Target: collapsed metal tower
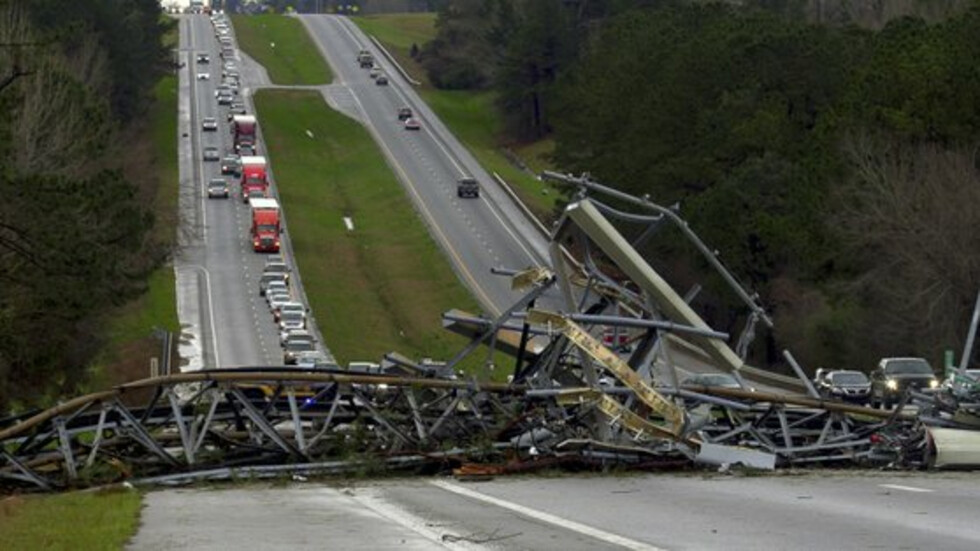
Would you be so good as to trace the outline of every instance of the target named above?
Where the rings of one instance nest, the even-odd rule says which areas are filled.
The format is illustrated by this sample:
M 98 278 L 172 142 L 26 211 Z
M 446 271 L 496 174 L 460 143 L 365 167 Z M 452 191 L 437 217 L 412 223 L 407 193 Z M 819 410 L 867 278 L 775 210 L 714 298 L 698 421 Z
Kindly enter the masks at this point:
M 745 357 L 757 323 L 773 324 L 756 296 L 746 291 L 672 209 L 614 191 L 585 179 L 552 174 L 548 176 L 641 208 L 641 213 L 625 212 L 582 194 L 567 209 L 551 235 L 551 266 L 504 272 L 525 295 L 494 320 L 453 310 L 443 315 L 446 328 L 469 337 L 471 342 L 445 364 L 419 363 L 391 353 L 378 368 L 356 373 L 330 366 L 307 370 L 265 367 L 191 372 L 129 383 L 108 391 L 80 397 L 43 412 L 0 420 L 0 487 L 52 490 L 125 480 L 152 483 L 292 473 L 335 473 L 398 469 L 435 470 L 464 467 L 462 472 L 499 472 L 567 462 L 587 465 L 672 466 L 699 462 L 713 465 L 740 464 L 756 468 L 819 464 L 919 466 L 966 464 L 977 459 L 943 452 L 941 441 L 980 447 L 972 427 L 980 424 L 969 394 L 943 397 L 911 396 L 918 413 L 878 411 L 819 398 L 789 354 L 785 355 L 799 377 L 787 377 L 746 366 Z M 678 226 L 745 304 L 749 316 L 733 351 L 727 334 L 711 329 L 689 304 L 645 261 L 635 247 L 666 222 Z M 454 366 L 481 346 L 513 356 L 515 365 L 508 384 L 460 379 Z M 721 371 L 734 375 L 743 388 L 719 388 L 681 384 L 680 368 L 690 371 Z M 631 243 L 609 220 L 639 224 L 641 229 Z M 127 405 L 126 397 L 141 389 L 152 389 L 152 399 L 138 406 Z

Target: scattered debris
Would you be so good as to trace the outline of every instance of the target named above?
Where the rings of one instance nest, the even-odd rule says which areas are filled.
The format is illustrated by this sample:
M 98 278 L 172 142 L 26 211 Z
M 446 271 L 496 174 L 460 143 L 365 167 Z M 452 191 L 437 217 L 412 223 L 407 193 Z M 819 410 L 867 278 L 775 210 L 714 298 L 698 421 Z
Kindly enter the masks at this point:
M 553 230 L 552 266 L 519 271 L 497 270 L 526 294 L 494 320 L 457 311 L 444 314 L 446 329 L 468 336 L 471 342 L 447 362 L 417 361 L 392 353 L 370 374 L 328 368 L 306 369 L 264 367 L 194 371 L 143 380 L 68 401 L 50 409 L 0 420 L 0 489 L 51 491 L 124 481 L 135 485 L 187 483 L 191 481 L 289 476 L 301 482 L 316 474 L 370 474 L 382 472 L 453 472 L 460 480 L 484 480 L 494 476 L 558 467 L 569 469 L 676 469 L 705 464 L 734 475 L 797 466 L 959 467 L 980 465 L 980 384 L 965 371 L 957 383 L 930 394 L 908 393 L 894 411 L 877 410 L 813 396 L 796 364 L 794 378 L 745 366 L 744 355 L 759 323 L 773 324 L 754 294 L 742 288 L 673 209 L 615 192 L 616 204 L 635 204 L 646 213 L 629 213 L 580 195 Z M 688 304 L 697 290 L 682 297 L 633 248 L 651 229 L 668 222 L 677 225 L 744 303 L 749 315 L 734 350 L 727 345 L 728 335 L 711 329 Z M 483 344 L 514 359 L 508 384 L 461 379 L 455 368 Z M 694 354 L 737 382 L 729 387 L 686 384 L 679 377 L 677 359 Z M 610 223 L 609 217 L 645 225 L 631 243 Z M 154 397 L 140 408 L 127 405 L 120 397 L 141 389 L 150 389 Z M 508 537 L 495 535 L 443 536 L 458 541 L 487 542 Z M 551 175 L 594 192 L 605 189 L 587 180 Z

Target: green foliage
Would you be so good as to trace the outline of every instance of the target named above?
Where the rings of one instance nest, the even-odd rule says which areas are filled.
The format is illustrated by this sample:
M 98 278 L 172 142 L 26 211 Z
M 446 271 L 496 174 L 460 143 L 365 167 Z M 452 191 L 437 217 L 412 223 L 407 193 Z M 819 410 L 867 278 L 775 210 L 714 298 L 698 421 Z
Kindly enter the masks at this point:
M 128 120 L 143 113 L 150 100 L 150 91 L 161 69 L 172 57 L 161 41 L 168 25 L 160 18 L 160 6 L 158 0 L 75 0 L 71 2 L 60 0 L 30 0 L 30 12 L 39 29 L 57 43 L 64 54 L 69 54 L 94 38 L 105 51 L 108 62 L 108 75 L 103 84 L 108 90 L 113 112 L 121 119 Z
M 156 196 L 156 178 L 133 179 L 132 165 L 141 164 L 139 173 L 148 173 L 137 139 L 121 148 L 122 136 L 140 136 L 152 89 L 169 58 L 161 40 L 169 26 L 161 21 L 158 3 L 146 0 L 85 0 L 67 5 L 60 1 L 0 2 L 0 24 L 8 44 L 0 48 L 1 81 L 13 67 L 16 77 L 0 90 L 0 152 L 5 160 L 0 173 L 0 280 L 0 411 L 47 403 L 75 389 L 86 377 L 88 362 L 95 356 L 104 338 L 102 318 L 109 312 L 145 291 L 147 278 L 164 256 L 164 247 L 152 238 L 153 214 L 141 203 Z

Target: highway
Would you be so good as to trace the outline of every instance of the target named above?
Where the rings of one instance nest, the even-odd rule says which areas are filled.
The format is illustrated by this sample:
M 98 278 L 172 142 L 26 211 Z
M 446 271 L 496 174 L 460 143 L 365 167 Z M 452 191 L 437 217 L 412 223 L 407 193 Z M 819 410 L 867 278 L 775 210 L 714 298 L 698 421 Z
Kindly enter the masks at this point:
M 206 146 L 217 146 L 222 156 L 234 149 L 226 117 L 227 107 L 217 105 L 214 92 L 220 81 L 222 66 L 218 42 L 208 17 L 180 17 L 180 57 L 186 64 L 180 72 L 179 132 L 180 180 L 179 204 L 181 224 L 175 267 L 178 289 L 178 314 L 182 325 L 181 352 L 185 371 L 207 367 L 228 367 L 282 364 L 282 354 L 275 325 L 263 297 L 258 295 L 258 282 L 266 256 L 253 252 L 248 238 L 250 215 L 247 205 L 242 202 L 237 185 L 232 176 L 226 176 L 232 195 L 228 200 L 207 198 L 206 183 L 211 178 L 220 177 L 220 162 L 204 162 L 201 153 Z M 202 131 L 201 119 L 214 116 L 220 125 L 217 131 Z M 293 290 L 303 302 L 301 281 L 294 269 Z M 283 236 L 283 253 L 292 266 L 288 233 Z M 244 86 L 240 94 L 249 112 L 253 112 L 248 90 Z M 201 53 L 210 54 L 209 64 L 198 64 L 195 57 Z M 206 81 L 195 77 L 203 71 L 211 75 Z M 259 154 L 263 151 L 260 135 Z
M 697 473 L 650 476 L 533 478 L 521 477 L 466 484 L 443 480 L 414 479 L 350 484 L 295 484 L 282 488 L 256 487 L 225 490 L 176 490 L 147 494 L 143 518 L 144 528 L 132 542 L 132 549 L 206 548 L 211 549 L 256 548 L 255 541 L 292 549 L 460 549 L 533 550 L 662 549 L 735 550 L 832 549 L 976 550 L 980 545 L 980 530 L 975 529 L 975 503 L 980 497 L 980 482 L 972 473 L 914 474 L 849 471 L 826 471 L 778 476 L 727 476 Z
M 147 493 L 140 530 L 130 543 L 130 549 L 327 548 L 360 549 L 823 549 L 977 549 L 980 533 L 972 527 L 974 504 L 980 496 L 980 483 L 972 475 L 818 471 L 761 476 L 718 475 L 710 472 L 614 477 L 507 478 L 466 485 L 442 478 L 358 482 L 352 486 L 324 483 L 236 487 L 222 491 L 186 489 Z M 486 309 L 497 313 L 520 296 L 509 289 L 509 279 L 489 274 L 491 267 L 519 268 L 544 262 L 544 243 L 490 183 L 489 178 L 385 60 L 378 56 L 393 85 L 378 87 L 354 61 L 357 50 L 370 45 L 346 20 L 328 16 L 301 16 L 337 75 L 337 82 L 325 88 L 327 97 L 365 123 L 463 280 Z M 179 315 L 184 328 L 182 353 L 192 368 L 281 363 L 271 316 L 255 287 L 264 259 L 251 251 L 246 235 L 249 214 L 240 200 L 208 200 L 202 184 L 219 172 L 217 163 L 204 163 L 199 153 L 204 146 L 231 147 L 223 110 L 214 102 L 214 81 L 192 78 L 201 69 L 220 76 L 217 43 L 207 17 L 181 17 L 180 56 L 188 65 L 180 72 L 181 229 L 177 260 Z M 480 200 L 457 199 L 454 183 L 461 174 L 475 175 L 485 186 Z M 422 119 L 422 132 L 406 132 L 395 118 L 396 109 L 409 104 Z M 215 115 L 221 124 L 218 132 L 201 132 L 200 118 Z M 194 63 L 196 53 L 211 53 L 209 68 Z M 262 70 L 243 71 L 245 87 L 261 84 L 250 80 Z
M 375 138 L 397 177 L 401 180 L 433 235 L 464 282 L 484 309 L 495 314 L 512 305 L 522 295 L 511 290 L 509 278 L 491 274 L 492 267 L 518 269 L 547 264 L 547 242 L 529 223 L 468 152 L 444 126 L 406 82 L 357 27 L 346 18 L 326 15 L 300 15 L 301 19 L 335 72 L 334 89 L 346 89 L 355 104 L 359 119 Z M 356 58 L 359 49 L 369 49 L 390 80 L 390 86 L 378 86 L 369 76 L 369 71 L 359 67 Z M 456 183 L 461 176 L 475 176 L 482 184 L 480 199 L 457 198 Z M 397 117 L 397 109 L 410 106 L 421 123 L 421 131 L 406 131 Z

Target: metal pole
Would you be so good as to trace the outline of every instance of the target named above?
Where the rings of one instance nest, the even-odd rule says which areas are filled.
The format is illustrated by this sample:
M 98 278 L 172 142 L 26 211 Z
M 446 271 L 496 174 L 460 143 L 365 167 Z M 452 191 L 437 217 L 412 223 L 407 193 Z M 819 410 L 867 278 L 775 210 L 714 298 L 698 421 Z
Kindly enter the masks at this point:
M 725 280 L 752 311 L 757 313 L 766 325 L 771 328 L 774 323 L 762 307 L 757 302 L 755 297 L 751 296 L 717 258 L 717 252 L 712 250 L 691 230 L 686 222 L 670 209 L 652 202 L 645 198 L 641 199 L 590 180 L 586 177 L 576 177 L 551 171 L 545 171 L 541 174 L 544 178 L 590 189 L 609 195 L 621 200 L 662 214 L 677 226 Z
M 966 369 L 971 358 L 974 345 L 975 336 L 977 331 L 978 323 L 980 323 L 980 292 L 978 292 L 972 317 L 969 331 L 960 362 L 959 368 L 961 371 Z
M 802 369 L 790 352 L 784 349 L 783 354 L 784 357 L 793 369 L 806 388 L 808 393 L 811 397 L 819 399 L 820 397 L 809 379 L 805 375 Z

